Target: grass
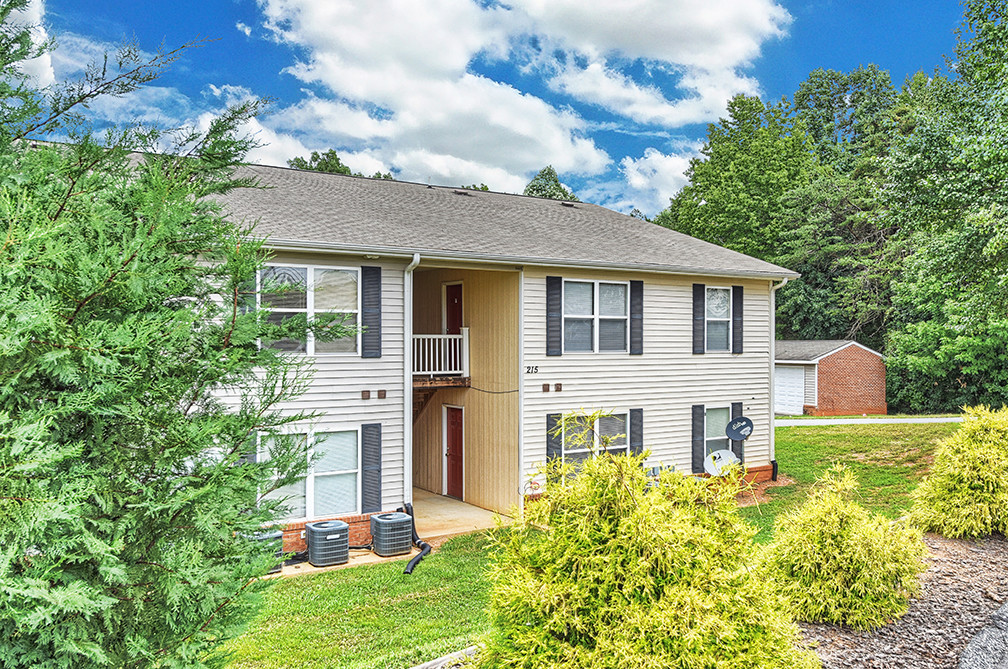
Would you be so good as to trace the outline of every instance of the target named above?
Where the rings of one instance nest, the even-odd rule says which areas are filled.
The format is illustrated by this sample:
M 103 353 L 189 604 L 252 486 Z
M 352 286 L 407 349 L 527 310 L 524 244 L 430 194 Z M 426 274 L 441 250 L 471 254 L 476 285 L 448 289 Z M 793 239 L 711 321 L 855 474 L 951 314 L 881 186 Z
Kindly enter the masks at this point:
M 384 668 L 403 669 L 473 645 L 489 627 L 485 610 L 490 586 L 485 578 L 487 540 L 485 533 L 454 538 L 418 565 L 412 575 L 403 575 L 404 561 L 367 565 L 278 580 L 265 596 L 260 615 L 245 635 L 228 643 L 224 650 L 231 653 L 230 669 L 270 669 L 311 667 Z
M 415 665 L 467 647 L 478 641 L 489 627 L 486 611 L 490 586 L 484 576 L 487 563 L 487 538 L 482 534 L 453 538 L 421 563 L 411 577 L 403 574 L 404 561 L 374 564 L 279 580 L 266 594 L 260 614 L 245 635 L 228 643 L 226 650 L 232 654 L 230 669 L 274 669 L 302 667 L 399 668 Z M 816 477 L 837 460 L 848 464 L 860 480 L 862 503 L 868 508 L 896 518 L 908 508 L 910 492 L 928 469 L 938 442 L 959 427 L 954 423 L 777 427 L 776 451 L 781 473 L 795 480 L 793 484 L 768 489 L 769 502 L 741 509 L 742 516 L 760 528 L 756 541 L 769 542 L 775 517 L 805 499 L 805 493 Z
M 893 424 L 778 427 L 775 433 L 776 451 L 780 472 L 795 480 L 794 484 L 766 489 L 770 501 L 740 510 L 743 516 L 760 529 L 756 541 L 765 542 L 770 541 L 774 518 L 784 511 L 802 502 L 809 487 L 824 470 L 837 461 L 848 464 L 861 483 L 861 503 L 869 509 L 893 518 L 901 516 L 910 506 L 910 493 L 928 470 L 938 443 L 960 427 L 955 423 L 928 423 L 924 424 Z

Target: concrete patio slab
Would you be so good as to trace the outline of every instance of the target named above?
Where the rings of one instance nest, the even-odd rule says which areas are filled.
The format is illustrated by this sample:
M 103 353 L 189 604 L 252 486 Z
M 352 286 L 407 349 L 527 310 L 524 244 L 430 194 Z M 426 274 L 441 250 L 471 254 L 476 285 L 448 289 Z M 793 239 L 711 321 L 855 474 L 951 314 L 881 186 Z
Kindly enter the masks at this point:
M 495 528 L 495 513 L 454 499 L 419 489 L 414 489 L 414 509 L 416 530 L 420 540 L 431 542 L 435 552 L 440 544 L 449 537 Z M 404 564 L 421 551 L 414 547 L 410 553 L 391 557 L 382 557 L 369 550 L 351 549 L 347 564 L 324 567 L 316 567 L 307 562 L 283 566 L 281 572 L 266 578 L 295 576 L 376 563 L 400 561 Z M 512 522 L 510 518 L 501 516 L 501 520 L 506 524 Z
M 496 527 L 495 518 L 498 514 L 463 502 L 459 500 L 414 488 L 413 502 L 417 535 L 424 540 L 470 533 Z M 505 516 L 499 516 L 505 524 L 510 523 L 511 519 Z

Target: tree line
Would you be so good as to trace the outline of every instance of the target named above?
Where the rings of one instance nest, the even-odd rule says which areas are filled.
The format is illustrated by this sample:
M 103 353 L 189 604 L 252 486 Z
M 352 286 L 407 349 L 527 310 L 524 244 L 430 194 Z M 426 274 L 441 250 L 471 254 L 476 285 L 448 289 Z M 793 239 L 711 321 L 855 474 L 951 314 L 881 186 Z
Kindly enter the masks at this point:
M 689 182 L 657 217 L 657 223 L 797 271 L 803 276 L 778 290 L 777 337 L 787 339 L 854 339 L 886 354 L 890 407 L 911 411 L 948 411 L 966 404 L 1003 404 L 1008 402 L 1008 141 L 1008 29 L 1005 0 L 968 0 L 955 51 L 944 72 L 917 73 L 896 89 L 888 73 L 871 64 L 846 72 L 814 70 L 791 97 L 768 105 L 755 97 L 738 95 L 729 102 L 726 117 L 708 127 L 706 142 L 686 172 Z

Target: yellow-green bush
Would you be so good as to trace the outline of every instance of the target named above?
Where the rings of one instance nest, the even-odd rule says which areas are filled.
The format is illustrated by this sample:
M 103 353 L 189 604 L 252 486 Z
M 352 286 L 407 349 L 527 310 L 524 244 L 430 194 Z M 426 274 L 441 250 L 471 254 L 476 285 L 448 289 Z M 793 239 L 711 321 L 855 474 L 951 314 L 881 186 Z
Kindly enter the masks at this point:
M 802 620 L 848 625 L 860 629 L 874 628 L 905 614 L 910 597 L 919 591 L 919 574 L 924 568 L 923 558 L 926 552 L 920 532 L 902 521 L 892 522 L 880 515 L 872 514 L 853 500 L 859 485 L 851 472 L 837 464 L 816 481 L 804 504 L 776 518 L 774 538 L 764 554 L 767 571 L 780 585 L 782 593 L 793 603 L 795 615 Z
M 965 415 L 961 428 L 939 446 L 930 474 L 913 493 L 911 520 L 925 531 L 932 531 L 952 538 L 985 536 L 997 533 L 1008 535 L 1008 407 L 995 410 L 980 406 L 964 409 Z
M 544 497 L 527 505 L 524 517 L 516 526 L 497 534 L 492 570 L 491 618 L 494 628 L 478 661 L 479 667 L 540 668 L 641 669 L 674 667 L 796 669 L 819 667 L 816 655 L 797 646 L 798 632 L 776 587 L 751 569 L 754 560 L 753 529 L 737 515 L 735 499 L 742 478 L 701 479 L 666 470 L 654 483 L 642 471 L 643 457 L 602 454 L 573 469 L 554 464 L 546 468 Z

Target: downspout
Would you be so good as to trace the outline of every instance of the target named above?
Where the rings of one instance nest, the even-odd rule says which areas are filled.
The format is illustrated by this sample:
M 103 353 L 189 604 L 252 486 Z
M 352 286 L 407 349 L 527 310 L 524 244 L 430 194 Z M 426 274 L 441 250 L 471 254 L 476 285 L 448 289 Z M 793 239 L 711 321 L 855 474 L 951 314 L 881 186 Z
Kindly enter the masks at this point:
M 412 414 L 412 398 L 413 392 L 412 381 L 413 291 L 413 271 L 420 263 L 421 258 L 419 253 L 414 253 L 411 261 L 404 269 L 404 315 L 403 330 L 404 334 L 403 395 L 404 424 L 403 428 L 404 450 L 403 458 L 404 466 L 403 478 L 404 486 L 403 495 L 405 504 L 411 507 L 413 500 L 412 452 L 413 425 Z
M 770 344 L 769 369 L 769 389 L 770 403 L 769 412 L 770 422 L 769 442 L 772 471 L 771 480 L 776 481 L 778 477 L 778 464 L 775 457 L 775 418 L 774 395 L 775 350 L 776 334 L 776 308 L 775 299 L 777 290 L 788 283 L 789 278 L 785 277 L 780 283 L 775 285 L 771 282 L 770 301 L 770 327 L 769 338 Z

